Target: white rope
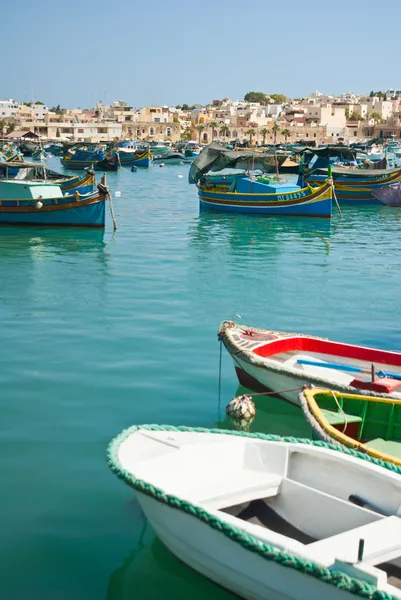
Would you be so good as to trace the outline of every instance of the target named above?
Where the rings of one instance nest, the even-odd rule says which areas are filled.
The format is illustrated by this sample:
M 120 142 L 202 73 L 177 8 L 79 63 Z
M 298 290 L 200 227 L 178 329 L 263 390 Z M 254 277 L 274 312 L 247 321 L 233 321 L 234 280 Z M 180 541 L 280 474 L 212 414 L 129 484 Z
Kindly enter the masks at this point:
M 112 197 L 110 191 L 108 191 L 108 196 L 109 198 L 111 215 L 113 223 L 113 230 L 116 231 L 117 229 L 116 219 L 115 217 L 113 205 L 112 201 Z

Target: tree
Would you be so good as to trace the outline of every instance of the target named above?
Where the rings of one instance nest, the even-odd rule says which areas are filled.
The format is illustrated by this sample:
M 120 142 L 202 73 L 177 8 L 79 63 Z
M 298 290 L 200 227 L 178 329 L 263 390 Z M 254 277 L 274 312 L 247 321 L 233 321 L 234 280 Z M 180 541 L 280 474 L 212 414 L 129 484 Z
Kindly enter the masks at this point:
M 228 131 L 229 132 L 230 129 L 229 128 L 227 125 L 223 124 L 220 128 L 220 132 L 222 133 L 225 138 Z
M 182 106 L 182 110 L 189 110 L 190 108 L 188 104 L 184 103 Z
M 173 120 L 174 123 L 179 123 L 179 119 L 176 117 L 174 117 Z
M 355 111 L 349 118 L 350 121 L 359 121 L 363 120 L 361 113 L 357 111 Z
M 35 104 L 38 105 L 44 105 L 44 102 L 40 101 L 36 101 Z
M 349 108 L 345 108 L 345 114 L 346 120 L 349 120 L 350 115 L 350 111 Z
M 276 144 L 277 140 L 277 135 L 280 131 L 280 128 L 278 124 L 276 123 L 275 123 L 272 128 L 272 132 L 274 136 L 274 144 Z
M 204 125 L 197 125 L 196 128 L 197 132 L 198 130 L 199 140 L 199 145 L 201 141 L 201 135 L 202 131 L 206 128 L 205 127 Z
M 245 94 L 244 99 L 247 102 L 266 104 L 267 100 L 267 95 L 261 92 L 249 92 Z
M 181 110 L 181 106 L 180 105 L 176 105 L 175 108 L 179 110 L 180 108 Z
M 279 104 L 281 104 L 285 102 L 287 98 L 284 94 L 269 94 L 271 99 L 276 103 Z
M 287 142 L 288 137 L 292 136 L 291 135 L 291 131 L 290 130 L 286 128 L 287 129 L 283 129 L 281 132 L 284 138 L 285 138 L 285 142 Z
M 248 136 L 249 134 L 250 142 L 252 144 L 254 134 L 255 135 L 256 135 L 256 131 L 255 130 L 251 128 L 252 129 L 249 129 L 246 133 Z
M 212 141 L 214 141 L 214 136 L 215 138 L 216 131 L 215 131 L 218 125 L 216 121 L 213 121 L 209 123 L 209 125 L 212 129 Z
M 262 144 L 265 145 L 266 138 L 269 132 L 267 128 L 263 128 L 261 131 L 262 137 Z
M 8 134 L 13 132 L 15 130 L 16 126 L 16 122 L 12 120 L 8 122 L 7 123 L 7 132 Z
M 382 117 L 380 113 L 375 111 L 371 113 L 368 113 L 367 115 L 367 119 L 373 119 L 375 122 L 379 123 L 382 121 Z
M 186 128 L 182 135 L 181 134 L 182 139 L 189 140 L 191 139 L 191 130 L 190 128 Z

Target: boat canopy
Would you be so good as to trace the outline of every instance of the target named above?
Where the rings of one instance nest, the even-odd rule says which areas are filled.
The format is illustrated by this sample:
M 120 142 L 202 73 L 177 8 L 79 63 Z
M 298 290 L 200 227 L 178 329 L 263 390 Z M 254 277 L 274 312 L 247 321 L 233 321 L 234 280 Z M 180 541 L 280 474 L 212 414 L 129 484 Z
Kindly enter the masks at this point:
M 313 154 L 319 157 L 329 158 L 332 157 L 339 157 L 344 159 L 355 160 L 357 154 L 364 153 L 360 150 L 355 148 L 351 148 L 347 146 L 329 146 L 321 148 L 318 148 L 306 146 L 301 148 L 298 148 L 294 151 L 298 154 L 303 154 L 308 153 Z
M 198 182 L 208 171 L 220 171 L 226 168 L 234 168 L 246 170 L 252 167 L 257 168 L 265 172 L 269 172 L 274 171 L 275 167 L 279 168 L 286 158 L 286 155 L 277 155 L 274 153 L 263 153 L 252 150 L 241 151 L 229 150 L 216 142 L 213 142 L 205 147 L 192 164 L 189 173 L 189 183 L 193 184 Z

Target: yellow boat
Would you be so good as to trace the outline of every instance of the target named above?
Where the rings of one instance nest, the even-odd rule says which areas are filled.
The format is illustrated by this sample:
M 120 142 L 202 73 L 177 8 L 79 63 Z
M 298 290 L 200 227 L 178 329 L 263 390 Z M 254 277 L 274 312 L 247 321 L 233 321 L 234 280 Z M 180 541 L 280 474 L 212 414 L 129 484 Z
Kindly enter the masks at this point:
M 306 419 L 312 428 L 314 438 L 348 447 L 366 453 L 371 456 L 401 466 L 401 401 L 390 398 L 375 396 L 367 396 L 356 394 L 349 394 L 311 387 L 304 389 L 299 396 L 300 404 Z

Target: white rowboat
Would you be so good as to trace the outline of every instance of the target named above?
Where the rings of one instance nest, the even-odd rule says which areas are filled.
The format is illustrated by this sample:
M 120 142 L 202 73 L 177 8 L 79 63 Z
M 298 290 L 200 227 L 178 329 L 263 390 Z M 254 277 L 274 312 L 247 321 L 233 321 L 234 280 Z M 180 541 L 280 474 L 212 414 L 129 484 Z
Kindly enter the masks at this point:
M 144 425 L 126 430 L 110 444 L 108 458 L 112 470 L 136 491 L 137 498 L 153 529 L 169 550 L 190 567 L 211 580 L 249 600 L 350 600 L 358 595 L 375 600 L 401 599 L 401 518 L 401 469 L 355 452 L 327 444 L 255 434 L 152 425 Z
M 323 338 L 301 334 L 260 329 L 238 324 L 232 321 L 222 321 L 219 330 L 219 337 L 232 357 L 239 381 L 243 385 L 255 391 L 272 391 L 293 404 L 299 405 L 299 393 L 303 386 L 313 385 L 320 388 L 332 389 L 346 393 L 356 393 L 401 399 L 401 353 L 335 342 Z M 372 376 L 372 363 L 376 372 L 381 375 L 384 371 L 393 373 L 394 377 Z

